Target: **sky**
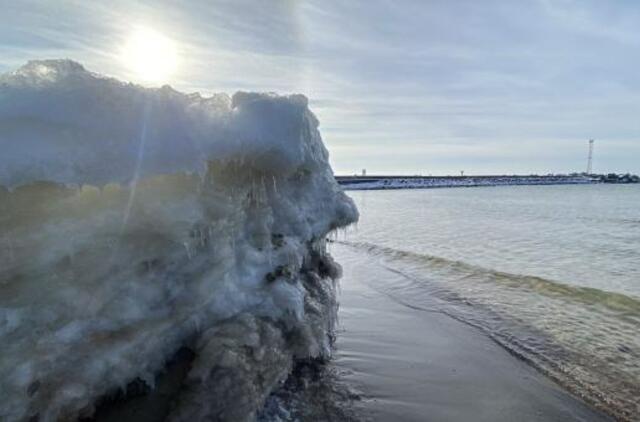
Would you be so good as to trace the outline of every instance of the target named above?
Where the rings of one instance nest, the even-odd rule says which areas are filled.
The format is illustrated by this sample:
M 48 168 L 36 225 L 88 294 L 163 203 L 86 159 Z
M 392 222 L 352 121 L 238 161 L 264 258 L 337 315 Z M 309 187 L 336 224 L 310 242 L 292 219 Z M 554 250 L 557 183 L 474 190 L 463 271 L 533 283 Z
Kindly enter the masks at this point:
M 122 50 L 138 28 L 149 28 L 170 40 L 178 57 L 175 72 L 164 82 L 181 91 L 207 94 L 243 90 L 306 94 L 319 123 L 336 174 L 355 174 L 366 168 L 368 174 L 478 174 L 578 173 L 586 169 L 589 138 L 595 138 L 594 172 L 640 172 L 640 2 L 617 0 L 441 0 L 307 0 L 79 1 L 55 0 L 0 0 L 0 73 L 12 71 L 32 59 L 67 58 L 81 62 L 88 70 L 147 85 L 122 58 Z

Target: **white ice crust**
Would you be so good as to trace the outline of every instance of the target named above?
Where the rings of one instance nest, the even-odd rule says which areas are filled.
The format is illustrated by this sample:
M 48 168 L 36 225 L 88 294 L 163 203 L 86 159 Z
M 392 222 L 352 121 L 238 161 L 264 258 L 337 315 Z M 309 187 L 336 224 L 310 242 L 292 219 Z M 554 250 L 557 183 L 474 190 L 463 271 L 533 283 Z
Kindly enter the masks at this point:
M 237 92 L 231 99 L 226 93 L 204 98 L 197 94 L 185 95 L 165 86 L 159 89 L 147 89 L 90 73 L 79 64 L 71 61 L 51 61 L 33 61 L 16 71 L 0 77 L 0 139 L 2 150 L 0 157 L 0 185 L 14 186 L 38 180 L 66 183 L 101 185 L 112 182 L 129 182 L 137 177 L 181 171 L 203 172 L 208 159 L 224 160 L 239 159 L 266 171 L 277 173 L 299 166 L 310 156 L 327 155 L 320 142 L 300 142 L 301 118 L 314 129 L 318 126 L 316 119 L 307 109 L 307 98 L 301 95 L 282 96 Z
M 97 398 L 138 378 L 151 385 L 168 358 L 186 344 L 197 356 L 169 418 L 175 420 L 250 420 L 270 389 L 286 374 L 292 359 L 327 356 L 335 309 L 334 284 L 338 271 L 323 249 L 326 235 L 357 220 L 357 209 L 335 182 L 315 119 L 304 96 L 244 93 L 207 97 L 179 93 L 171 88 L 149 89 L 93 74 L 74 61 L 33 61 L 16 71 L 0 77 L 0 355 L 0 420 L 27 420 L 37 415 L 41 421 L 71 419 L 92 414 Z

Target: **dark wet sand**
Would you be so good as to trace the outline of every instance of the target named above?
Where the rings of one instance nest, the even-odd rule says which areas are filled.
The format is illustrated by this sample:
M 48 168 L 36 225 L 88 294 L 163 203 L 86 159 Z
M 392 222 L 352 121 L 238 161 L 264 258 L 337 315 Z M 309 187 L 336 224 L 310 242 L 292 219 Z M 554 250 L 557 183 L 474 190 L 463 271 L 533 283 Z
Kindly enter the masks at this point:
M 611 419 L 588 406 L 495 343 L 482 332 L 443 314 L 409 308 L 374 290 L 366 281 L 374 277 L 392 282 L 398 275 L 390 272 L 373 260 L 343 246 L 335 245 L 331 252 L 344 268 L 340 299 L 340 332 L 338 337 L 335 364 L 345 375 L 346 381 L 362 392 L 363 400 L 357 403 L 358 410 L 375 421 L 607 421 Z

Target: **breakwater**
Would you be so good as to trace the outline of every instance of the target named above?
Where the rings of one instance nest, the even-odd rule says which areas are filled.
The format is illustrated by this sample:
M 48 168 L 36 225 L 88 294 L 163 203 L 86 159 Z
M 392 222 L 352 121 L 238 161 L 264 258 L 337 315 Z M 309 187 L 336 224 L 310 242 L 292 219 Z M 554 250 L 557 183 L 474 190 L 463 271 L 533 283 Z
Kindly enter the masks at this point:
M 495 175 L 473 176 L 396 176 L 382 175 L 360 176 L 336 176 L 336 180 L 344 189 L 353 190 L 398 189 L 427 188 L 456 187 L 496 186 L 511 185 L 553 185 L 576 184 L 613 183 L 638 183 L 638 177 L 630 175 L 611 177 L 611 175 Z

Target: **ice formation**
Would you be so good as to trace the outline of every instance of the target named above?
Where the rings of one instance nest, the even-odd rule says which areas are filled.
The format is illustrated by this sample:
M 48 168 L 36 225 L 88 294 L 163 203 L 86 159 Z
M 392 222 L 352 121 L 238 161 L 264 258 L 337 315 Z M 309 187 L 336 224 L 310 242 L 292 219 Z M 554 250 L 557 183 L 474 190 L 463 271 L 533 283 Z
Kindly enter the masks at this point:
M 356 207 L 335 182 L 315 119 L 304 96 L 244 93 L 206 97 L 182 94 L 169 87 L 149 89 L 92 74 L 73 61 L 33 61 L 16 71 L 0 77 L 0 405 L 0 420 L 71 420 L 92 415 L 97 403 L 133 382 L 142 382 L 151 388 L 173 355 L 185 347 L 193 351 L 193 359 L 164 417 L 169 420 L 252 420 L 269 392 L 285 377 L 295 359 L 328 357 L 336 309 L 335 282 L 340 269 L 325 252 L 325 235 L 358 219 Z

